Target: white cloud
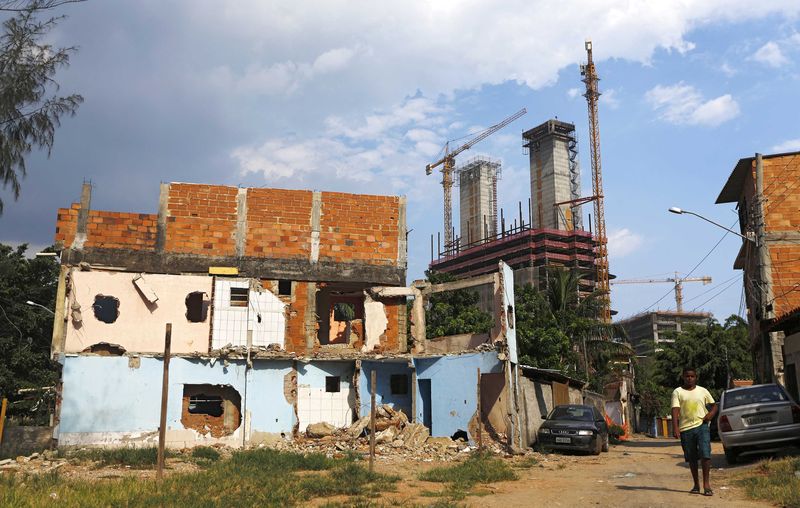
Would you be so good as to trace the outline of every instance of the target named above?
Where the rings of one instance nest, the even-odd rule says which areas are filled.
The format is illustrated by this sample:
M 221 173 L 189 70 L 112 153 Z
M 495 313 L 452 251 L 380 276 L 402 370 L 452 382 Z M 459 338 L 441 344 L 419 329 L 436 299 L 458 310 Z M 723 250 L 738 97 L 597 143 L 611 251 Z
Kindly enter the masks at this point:
M 348 76 L 330 82 L 353 86 L 352 93 L 366 97 L 401 97 L 419 88 L 429 96 L 515 80 L 535 89 L 555 83 L 561 70 L 585 59 L 583 42 L 587 35 L 593 37 L 596 62 L 615 57 L 648 64 L 656 49 L 687 53 L 696 46 L 686 35 L 704 25 L 760 19 L 773 14 L 800 15 L 800 4 L 795 0 L 778 0 L 754 3 L 750 0 L 683 0 L 679 2 L 649 2 L 573 0 L 568 8 L 553 8 L 554 3 L 513 0 L 501 3 L 485 1 L 470 2 L 468 7 L 452 1 L 409 0 L 398 4 L 363 0 L 333 0 L 319 4 L 254 0 L 226 4 L 222 10 L 217 3 L 200 0 L 187 18 L 210 36 L 223 36 L 238 47 L 251 48 L 241 61 L 265 62 L 252 70 L 226 62 L 232 75 L 266 84 L 268 89 L 296 90 L 309 71 L 324 69 L 329 65 Z M 525 33 L 536 33 L 538 37 L 523 37 Z
M 570 99 L 574 99 L 581 95 L 581 91 L 578 87 L 574 87 L 567 90 L 567 95 Z
M 740 111 L 738 104 L 729 93 L 710 100 L 705 100 L 701 93 L 693 86 L 681 82 L 669 86 L 657 85 L 644 95 L 647 101 L 663 120 L 678 125 L 694 125 L 717 126 L 738 116 Z
M 728 77 L 731 77 L 737 74 L 737 70 L 728 63 L 724 62 L 720 67 L 720 71 Z
M 603 91 L 600 97 L 600 102 L 611 109 L 616 109 L 620 106 L 620 101 L 617 95 L 617 91 L 614 89 L 610 89 Z
M 608 235 L 608 245 L 609 255 L 618 258 L 624 257 L 640 248 L 643 244 L 643 237 L 633 232 L 627 228 L 612 230 Z
M 778 144 L 773 146 L 771 150 L 776 153 L 788 152 L 792 151 L 796 151 L 800 150 L 800 138 L 796 138 L 794 139 L 790 139 Z
M 785 57 L 779 45 L 775 41 L 770 41 L 762 46 L 752 55 L 752 59 L 771 67 L 776 68 L 780 67 L 788 63 L 789 60 Z

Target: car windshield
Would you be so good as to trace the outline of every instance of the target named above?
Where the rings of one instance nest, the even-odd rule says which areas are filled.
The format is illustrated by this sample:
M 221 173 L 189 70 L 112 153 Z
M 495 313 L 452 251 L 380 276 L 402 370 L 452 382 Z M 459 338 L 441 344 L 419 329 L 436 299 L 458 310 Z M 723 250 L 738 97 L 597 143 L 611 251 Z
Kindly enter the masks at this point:
M 592 409 L 587 407 L 565 406 L 559 406 L 554 409 L 548 417 L 548 420 L 572 420 L 593 421 L 593 414 Z
M 724 407 L 728 408 L 751 404 L 766 402 L 772 402 L 787 401 L 788 397 L 782 389 L 776 385 L 766 385 L 732 391 L 726 393 L 724 399 Z

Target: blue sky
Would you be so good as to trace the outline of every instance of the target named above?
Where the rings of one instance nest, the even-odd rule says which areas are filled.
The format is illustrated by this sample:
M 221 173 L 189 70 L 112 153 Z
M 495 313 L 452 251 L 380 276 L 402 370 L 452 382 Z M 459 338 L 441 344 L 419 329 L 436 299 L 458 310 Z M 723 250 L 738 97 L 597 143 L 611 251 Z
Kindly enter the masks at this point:
M 527 158 L 522 154 L 520 132 L 555 116 L 577 124 L 585 195 L 590 193 L 586 106 L 577 65 L 585 58 L 584 38 L 593 38 L 603 100 L 600 107 L 603 172 L 612 270 L 619 278 L 661 278 L 691 270 L 725 233 L 694 218 L 666 213 L 669 206 L 681 206 L 732 226 L 736 218 L 731 206 L 713 204 L 729 173 L 740 157 L 800 149 L 798 89 L 800 78 L 800 3 L 793 1 L 657 1 L 379 2 L 335 1 L 321 3 L 244 1 L 227 3 L 189 0 L 180 3 L 91 1 L 62 9 L 69 16 L 51 35 L 55 44 L 79 46 L 70 66 L 59 75 L 63 93 L 80 92 L 86 97 L 77 117 L 63 121 L 50 159 L 34 153 L 19 202 L 0 189 L 6 208 L 0 220 L 0 242 L 27 242 L 38 248 L 52 241 L 56 209 L 77 200 L 83 179 L 94 182 L 93 208 L 154 213 L 161 180 L 408 195 L 409 280 L 420 277 L 430 258 L 430 235 L 441 229 L 441 189 L 436 176 L 425 177 L 424 165 L 434 160 L 444 142 L 492 124 L 525 106 L 529 114 L 465 154 L 486 154 L 504 161 L 498 201 L 509 211 L 529 198 Z M 693 274 L 713 276 L 713 286 L 685 284 L 686 308 L 710 310 L 721 319 L 739 310 L 742 278 L 731 267 L 740 242 L 729 234 Z M 615 286 L 611 301 L 622 317 L 652 308 L 675 307 L 669 284 Z

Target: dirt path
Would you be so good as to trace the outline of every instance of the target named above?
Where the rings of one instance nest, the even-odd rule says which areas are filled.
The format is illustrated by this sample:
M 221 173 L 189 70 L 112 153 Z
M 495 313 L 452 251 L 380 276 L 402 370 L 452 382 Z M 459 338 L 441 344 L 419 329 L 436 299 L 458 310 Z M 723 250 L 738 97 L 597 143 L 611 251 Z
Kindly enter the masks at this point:
M 478 498 L 468 498 L 467 506 L 496 506 L 505 508 L 526 506 L 569 507 L 590 505 L 640 507 L 682 506 L 703 507 L 766 507 L 771 505 L 747 500 L 739 488 L 733 485 L 732 477 L 749 466 L 728 467 L 723 458 L 721 443 L 713 443 L 711 481 L 715 496 L 709 497 L 688 494 L 692 484 L 689 470 L 684 461 L 678 440 L 636 438 L 629 442 L 616 446 L 602 456 L 569 456 L 550 466 L 550 459 L 543 466 L 520 471 L 520 481 L 501 483 L 494 495 Z

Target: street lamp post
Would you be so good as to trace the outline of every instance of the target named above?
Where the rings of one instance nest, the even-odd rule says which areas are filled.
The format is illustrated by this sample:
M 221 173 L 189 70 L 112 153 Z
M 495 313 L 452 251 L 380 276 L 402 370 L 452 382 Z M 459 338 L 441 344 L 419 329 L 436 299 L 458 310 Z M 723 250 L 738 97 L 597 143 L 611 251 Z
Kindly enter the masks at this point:
M 758 246 L 758 240 L 747 236 L 743 235 L 735 231 L 701 215 L 697 213 L 676 207 L 670 207 L 668 211 L 675 214 L 686 214 L 695 216 L 718 227 L 727 231 L 745 240 L 752 242 Z
M 38 307 L 45 310 L 53 315 L 55 315 L 55 313 L 50 309 L 45 306 L 29 300 L 25 302 L 28 305 Z

